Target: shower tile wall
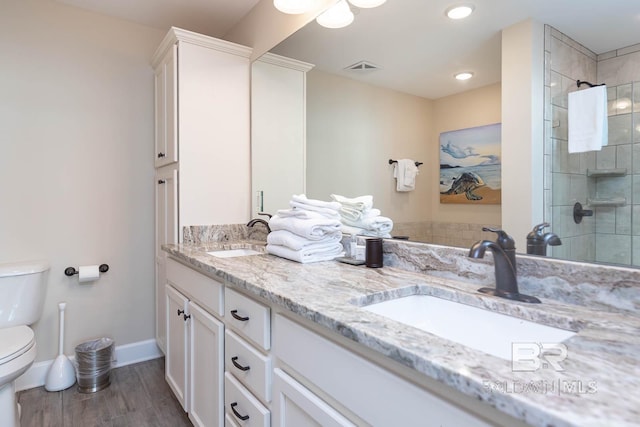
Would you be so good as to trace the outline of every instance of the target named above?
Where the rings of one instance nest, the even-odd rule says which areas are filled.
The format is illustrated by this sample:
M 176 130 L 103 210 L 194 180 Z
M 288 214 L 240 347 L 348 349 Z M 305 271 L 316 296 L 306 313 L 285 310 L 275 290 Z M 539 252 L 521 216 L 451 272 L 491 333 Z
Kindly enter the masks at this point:
M 587 175 L 587 169 L 595 169 L 597 160 L 595 153 L 568 154 L 567 93 L 577 90 L 576 80 L 596 81 L 597 63 L 597 55 L 562 33 L 549 26 L 545 26 L 545 91 L 544 156 L 545 174 L 544 191 L 545 221 L 551 224 L 553 232 L 561 237 L 563 245 L 550 248 L 550 254 L 555 257 L 584 261 L 592 261 L 596 259 L 595 238 L 595 217 L 584 217 L 580 224 L 575 224 L 573 217 L 573 206 L 577 201 L 586 207 L 589 190 Z
M 607 262 L 640 265 L 640 84 L 635 82 L 640 80 L 640 44 L 599 55 L 595 54 L 552 27 L 546 26 L 545 31 L 545 196 L 545 220 L 552 224 L 553 231 L 562 238 L 563 245 L 552 249 L 552 256 L 574 260 Z M 609 144 L 598 152 L 568 154 L 567 131 L 567 93 L 577 90 L 577 79 L 607 84 Z M 572 213 L 573 205 L 577 200 L 585 208 L 594 210 L 594 217 L 584 217 L 581 224 L 575 224 Z M 587 177 L 587 170 L 627 169 L 626 176 Z M 609 200 L 614 198 L 625 199 L 624 205 L 616 207 L 589 207 L 589 199 Z
M 613 164 L 612 153 L 615 149 L 615 163 L 617 168 L 627 168 L 627 176 L 597 180 L 596 191 L 599 197 L 610 195 L 614 197 L 623 197 L 627 200 L 625 206 L 614 208 L 599 208 L 596 213 L 601 218 L 596 227 L 597 231 L 596 236 L 597 242 L 596 261 L 624 263 L 640 266 L 640 109 L 640 44 L 639 44 L 598 55 L 597 72 L 598 81 L 606 83 L 608 87 L 609 146 L 605 147 L 610 153 L 601 160 L 607 164 Z

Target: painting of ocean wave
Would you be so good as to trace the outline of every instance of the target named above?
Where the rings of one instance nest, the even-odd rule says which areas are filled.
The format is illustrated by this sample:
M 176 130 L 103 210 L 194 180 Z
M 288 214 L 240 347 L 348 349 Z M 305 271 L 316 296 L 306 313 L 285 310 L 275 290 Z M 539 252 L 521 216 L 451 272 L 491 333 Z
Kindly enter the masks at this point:
M 448 203 L 501 204 L 501 124 L 495 124 L 489 125 L 441 133 L 440 138 L 440 203 Z

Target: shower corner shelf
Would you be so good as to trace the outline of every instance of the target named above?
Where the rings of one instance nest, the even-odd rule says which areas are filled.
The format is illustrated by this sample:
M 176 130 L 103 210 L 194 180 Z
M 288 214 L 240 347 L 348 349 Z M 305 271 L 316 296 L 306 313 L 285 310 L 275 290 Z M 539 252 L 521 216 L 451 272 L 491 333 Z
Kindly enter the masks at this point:
M 627 175 L 627 168 L 614 168 L 612 169 L 587 169 L 587 176 L 595 178 L 602 177 L 618 177 Z
M 587 200 L 587 204 L 591 207 L 619 207 L 626 206 L 627 202 L 626 197 L 618 197 L 616 198 L 596 198 Z

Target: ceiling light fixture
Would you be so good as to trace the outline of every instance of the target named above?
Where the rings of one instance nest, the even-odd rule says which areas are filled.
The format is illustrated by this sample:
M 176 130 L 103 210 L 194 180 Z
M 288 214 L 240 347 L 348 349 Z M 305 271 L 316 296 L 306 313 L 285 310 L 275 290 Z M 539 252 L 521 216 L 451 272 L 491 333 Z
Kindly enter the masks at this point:
M 473 12 L 475 7 L 469 4 L 459 5 L 453 6 L 449 8 L 445 11 L 446 16 L 452 19 L 456 20 L 465 18 L 469 16 Z
M 458 73 L 454 76 L 457 80 L 461 80 L 462 81 L 470 79 L 474 74 L 471 72 L 460 72 L 462 73 Z
M 316 18 L 317 23 L 326 28 L 340 28 L 345 27 L 352 23 L 354 19 L 354 15 L 349 6 L 346 0 L 340 0 Z
M 302 14 L 308 12 L 312 9 L 316 2 L 316 0 L 274 0 L 273 3 L 276 8 L 280 11 L 287 14 Z
M 372 8 L 377 7 L 381 5 L 387 1 L 385 0 L 349 0 L 350 3 L 354 6 L 360 8 Z

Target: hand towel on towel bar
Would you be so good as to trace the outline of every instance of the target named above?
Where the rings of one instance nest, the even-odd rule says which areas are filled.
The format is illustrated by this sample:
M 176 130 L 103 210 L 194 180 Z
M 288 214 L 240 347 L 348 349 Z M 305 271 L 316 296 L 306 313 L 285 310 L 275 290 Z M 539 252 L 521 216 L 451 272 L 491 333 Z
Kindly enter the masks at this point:
M 396 188 L 398 192 L 406 192 L 411 191 L 415 189 L 415 180 L 416 176 L 419 172 L 414 160 L 408 159 L 399 159 L 394 166 L 394 176 L 397 180 L 397 184 Z
M 598 86 L 591 88 L 568 93 L 568 149 L 569 153 L 576 153 L 592 151 L 600 151 L 602 147 L 607 145 L 608 141 L 607 93 L 607 86 Z

